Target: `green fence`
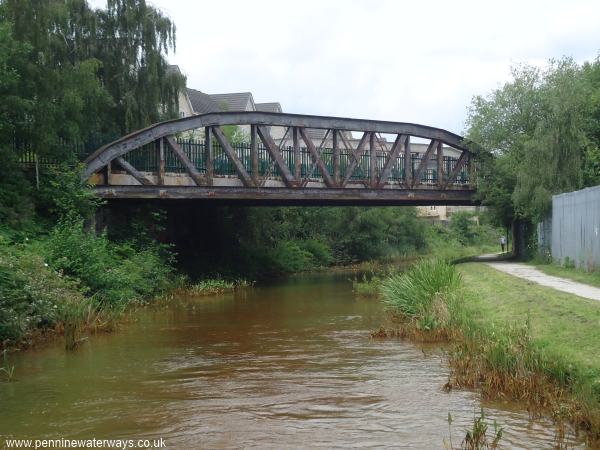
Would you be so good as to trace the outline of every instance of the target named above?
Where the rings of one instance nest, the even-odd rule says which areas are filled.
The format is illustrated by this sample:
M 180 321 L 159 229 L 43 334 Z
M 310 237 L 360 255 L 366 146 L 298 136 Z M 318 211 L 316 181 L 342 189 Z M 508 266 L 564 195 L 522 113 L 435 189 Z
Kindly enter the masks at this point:
M 14 145 L 21 164 L 28 166 L 38 165 L 57 165 L 62 161 L 74 162 L 83 160 L 100 146 L 97 142 L 79 143 L 71 143 L 59 141 L 54 144 L 64 156 L 62 160 L 40 157 L 27 145 Z M 145 172 L 155 172 L 159 171 L 160 153 L 159 141 L 154 141 L 124 155 L 124 159 L 139 170 Z M 206 173 L 206 154 L 203 140 L 180 138 L 176 140 L 199 173 Z M 237 176 L 235 167 L 217 141 L 213 141 L 213 167 L 215 176 Z M 260 177 L 280 177 L 280 171 L 263 145 L 258 145 L 258 168 Z M 301 177 L 321 181 L 322 176 L 309 151 L 303 147 L 300 151 Z M 350 178 L 352 180 L 368 180 L 370 176 L 371 155 L 366 151 L 361 157 Z M 246 143 L 232 144 L 233 149 L 247 171 L 251 174 L 252 168 L 251 145 Z M 405 180 L 404 167 L 404 154 L 396 157 L 386 182 L 401 182 Z M 174 153 L 165 149 L 165 171 L 172 173 L 185 173 L 185 169 Z M 437 162 L 434 156 L 421 175 L 421 182 L 425 184 L 436 184 L 438 180 L 438 171 L 430 166 L 437 167 Z M 340 153 L 340 177 L 345 178 L 348 167 L 353 159 L 351 151 L 343 149 Z M 294 149 L 290 145 L 281 149 L 282 156 L 290 172 L 294 173 Z M 321 153 L 321 158 L 330 174 L 333 174 L 333 148 L 324 148 Z M 381 174 L 387 158 L 386 154 L 377 154 L 375 173 L 378 178 Z M 411 175 L 414 177 L 421 162 L 422 155 L 413 153 L 411 157 Z M 456 158 L 444 157 L 444 171 L 446 176 L 452 172 L 457 162 Z M 469 184 L 469 173 L 465 166 L 458 175 L 455 184 Z

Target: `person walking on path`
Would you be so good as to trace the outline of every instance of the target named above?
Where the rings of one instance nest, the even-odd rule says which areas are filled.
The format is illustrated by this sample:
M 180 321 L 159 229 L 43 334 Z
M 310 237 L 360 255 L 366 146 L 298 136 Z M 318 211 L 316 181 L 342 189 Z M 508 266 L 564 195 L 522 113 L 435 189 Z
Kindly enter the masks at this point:
M 506 252 L 505 251 L 506 242 L 506 238 L 505 236 L 501 236 L 500 238 L 500 242 L 502 253 Z

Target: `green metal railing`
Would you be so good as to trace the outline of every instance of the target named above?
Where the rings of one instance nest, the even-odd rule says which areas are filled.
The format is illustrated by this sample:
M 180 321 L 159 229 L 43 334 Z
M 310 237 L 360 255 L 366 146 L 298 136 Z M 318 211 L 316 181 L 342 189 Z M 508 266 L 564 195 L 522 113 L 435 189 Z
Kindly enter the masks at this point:
M 103 144 L 92 141 L 85 143 L 79 142 L 71 143 L 60 140 L 52 144 L 65 157 L 59 160 L 38 155 L 31 147 L 24 144 L 13 145 L 20 163 L 25 166 L 49 166 L 82 161 Z M 124 159 L 142 172 L 158 172 L 160 160 L 160 143 L 156 141 L 133 150 L 124 155 Z M 206 173 L 206 156 L 204 140 L 178 138 L 177 142 L 200 174 Z M 212 141 L 214 176 L 237 176 L 235 167 L 217 141 Z M 259 176 L 276 178 L 281 176 L 278 167 L 273 162 L 266 148 L 262 145 L 258 145 L 258 162 Z M 309 151 L 305 147 L 300 148 L 301 177 L 320 181 L 322 176 Z M 361 157 L 350 178 L 352 180 L 369 180 L 371 160 L 368 149 Z M 232 144 L 233 149 L 247 171 L 251 174 L 252 168 L 251 145 L 246 143 Z M 169 151 L 165 143 L 165 171 L 173 173 L 186 173 L 185 169 L 173 152 Z M 405 181 L 404 166 L 404 155 L 399 155 L 393 165 L 386 182 L 401 182 Z M 353 159 L 352 152 L 343 148 L 340 152 L 340 177 L 345 178 L 348 167 Z M 294 174 L 294 149 L 289 145 L 280 150 L 284 160 L 290 171 Z M 421 174 L 421 182 L 425 184 L 436 184 L 438 180 L 437 169 L 427 168 Z M 333 175 L 333 149 L 326 148 L 321 151 L 321 158 L 330 174 Z M 388 155 L 379 153 L 376 158 L 375 176 L 380 177 Z M 446 176 L 453 171 L 458 159 L 445 156 L 443 163 Z M 414 153 L 411 157 L 411 177 L 415 176 L 423 155 Z M 469 172 L 465 166 L 459 173 L 454 184 L 469 184 Z M 437 167 L 437 161 L 432 157 L 430 166 Z
M 118 138 L 116 135 L 99 135 L 91 138 L 86 141 L 73 140 L 73 141 L 60 138 L 51 140 L 43 144 L 38 144 L 37 148 L 28 142 L 18 141 L 13 141 L 12 147 L 20 164 L 26 167 L 41 166 L 59 166 L 64 164 L 71 165 L 81 162 L 103 145 Z

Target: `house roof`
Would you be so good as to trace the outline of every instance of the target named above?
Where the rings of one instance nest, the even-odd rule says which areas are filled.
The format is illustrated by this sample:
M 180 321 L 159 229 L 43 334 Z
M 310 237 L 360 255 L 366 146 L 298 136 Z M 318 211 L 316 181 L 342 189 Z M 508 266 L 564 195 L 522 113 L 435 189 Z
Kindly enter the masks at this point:
M 218 112 L 222 110 L 217 103 L 207 94 L 203 92 L 193 89 L 187 87 L 187 94 L 193 109 L 194 113 L 201 114 L 213 112 Z
M 245 111 L 248 104 L 250 102 L 252 106 L 252 110 L 256 109 L 255 108 L 254 101 L 251 92 L 243 92 L 241 93 L 210 94 L 210 98 L 220 107 L 221 110 L 230 111 Z
M 267 102 L 265 103 L 256 103 L 255 106 L 257 111 L 270 112 L 282 112 L 282 108 L 280 103 L 278 102 Z
M 310 129 L 306 129 L 308 136 L 312 139 L 316 146 L 320 145 L 321 142 L 325 136 L 328 130 L 324 129 L 318 129 L 308 128 Z M 330 135 L 329 138 L 331 137 Z

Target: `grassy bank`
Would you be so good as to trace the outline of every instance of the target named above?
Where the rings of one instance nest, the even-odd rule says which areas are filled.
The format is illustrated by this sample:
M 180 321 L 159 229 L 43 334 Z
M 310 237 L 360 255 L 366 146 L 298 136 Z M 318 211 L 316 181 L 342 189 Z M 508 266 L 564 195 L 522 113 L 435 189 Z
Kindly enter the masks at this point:
M 467 305 L 474 321 L 486 327 L 502 324 L 515 323 L 523 325 L 528 321 L 530 333 L 534 344 L 564 360 L 568 360 L 582 372 L 590 370 L 597 372 L 599 388 L 600 386 L 600 302 L 586 299 L 535 284 L 498 271 L 484 264 L 468 263 L 457 267 L 464 280 L 469 301 Z
M 579 282 L 595 286 L 600 288 L 600 270 L 588 271 L 576 267 L 570 264 L 562 265 L 555 263 L 544 261 L 540 259 L 535 259 L 527 263 L 534 266 L 537 267 L 536 268 L 549 275 L 567 278 Z
M 449 354 L 453 375 L 446 388 L 461 387 L 479 388 L 485 397 L 507 397 L 529 402 L 532 410 L 547 413 L 560 422 L 569 421 L 587 432 L 593 440 L 600 438 L 600 361 L 597 350 L 600 344 L 600 304 L 529 283 L 496 271 L 488 266 L 473 263 L 453 266 L 439 260 L 422 261 L 404 274 L 389 277 L 382 284 L 383 298 L 394 318 L 396 328 L 393 333 L 419 340 L 450 341 L 455 344 Z

